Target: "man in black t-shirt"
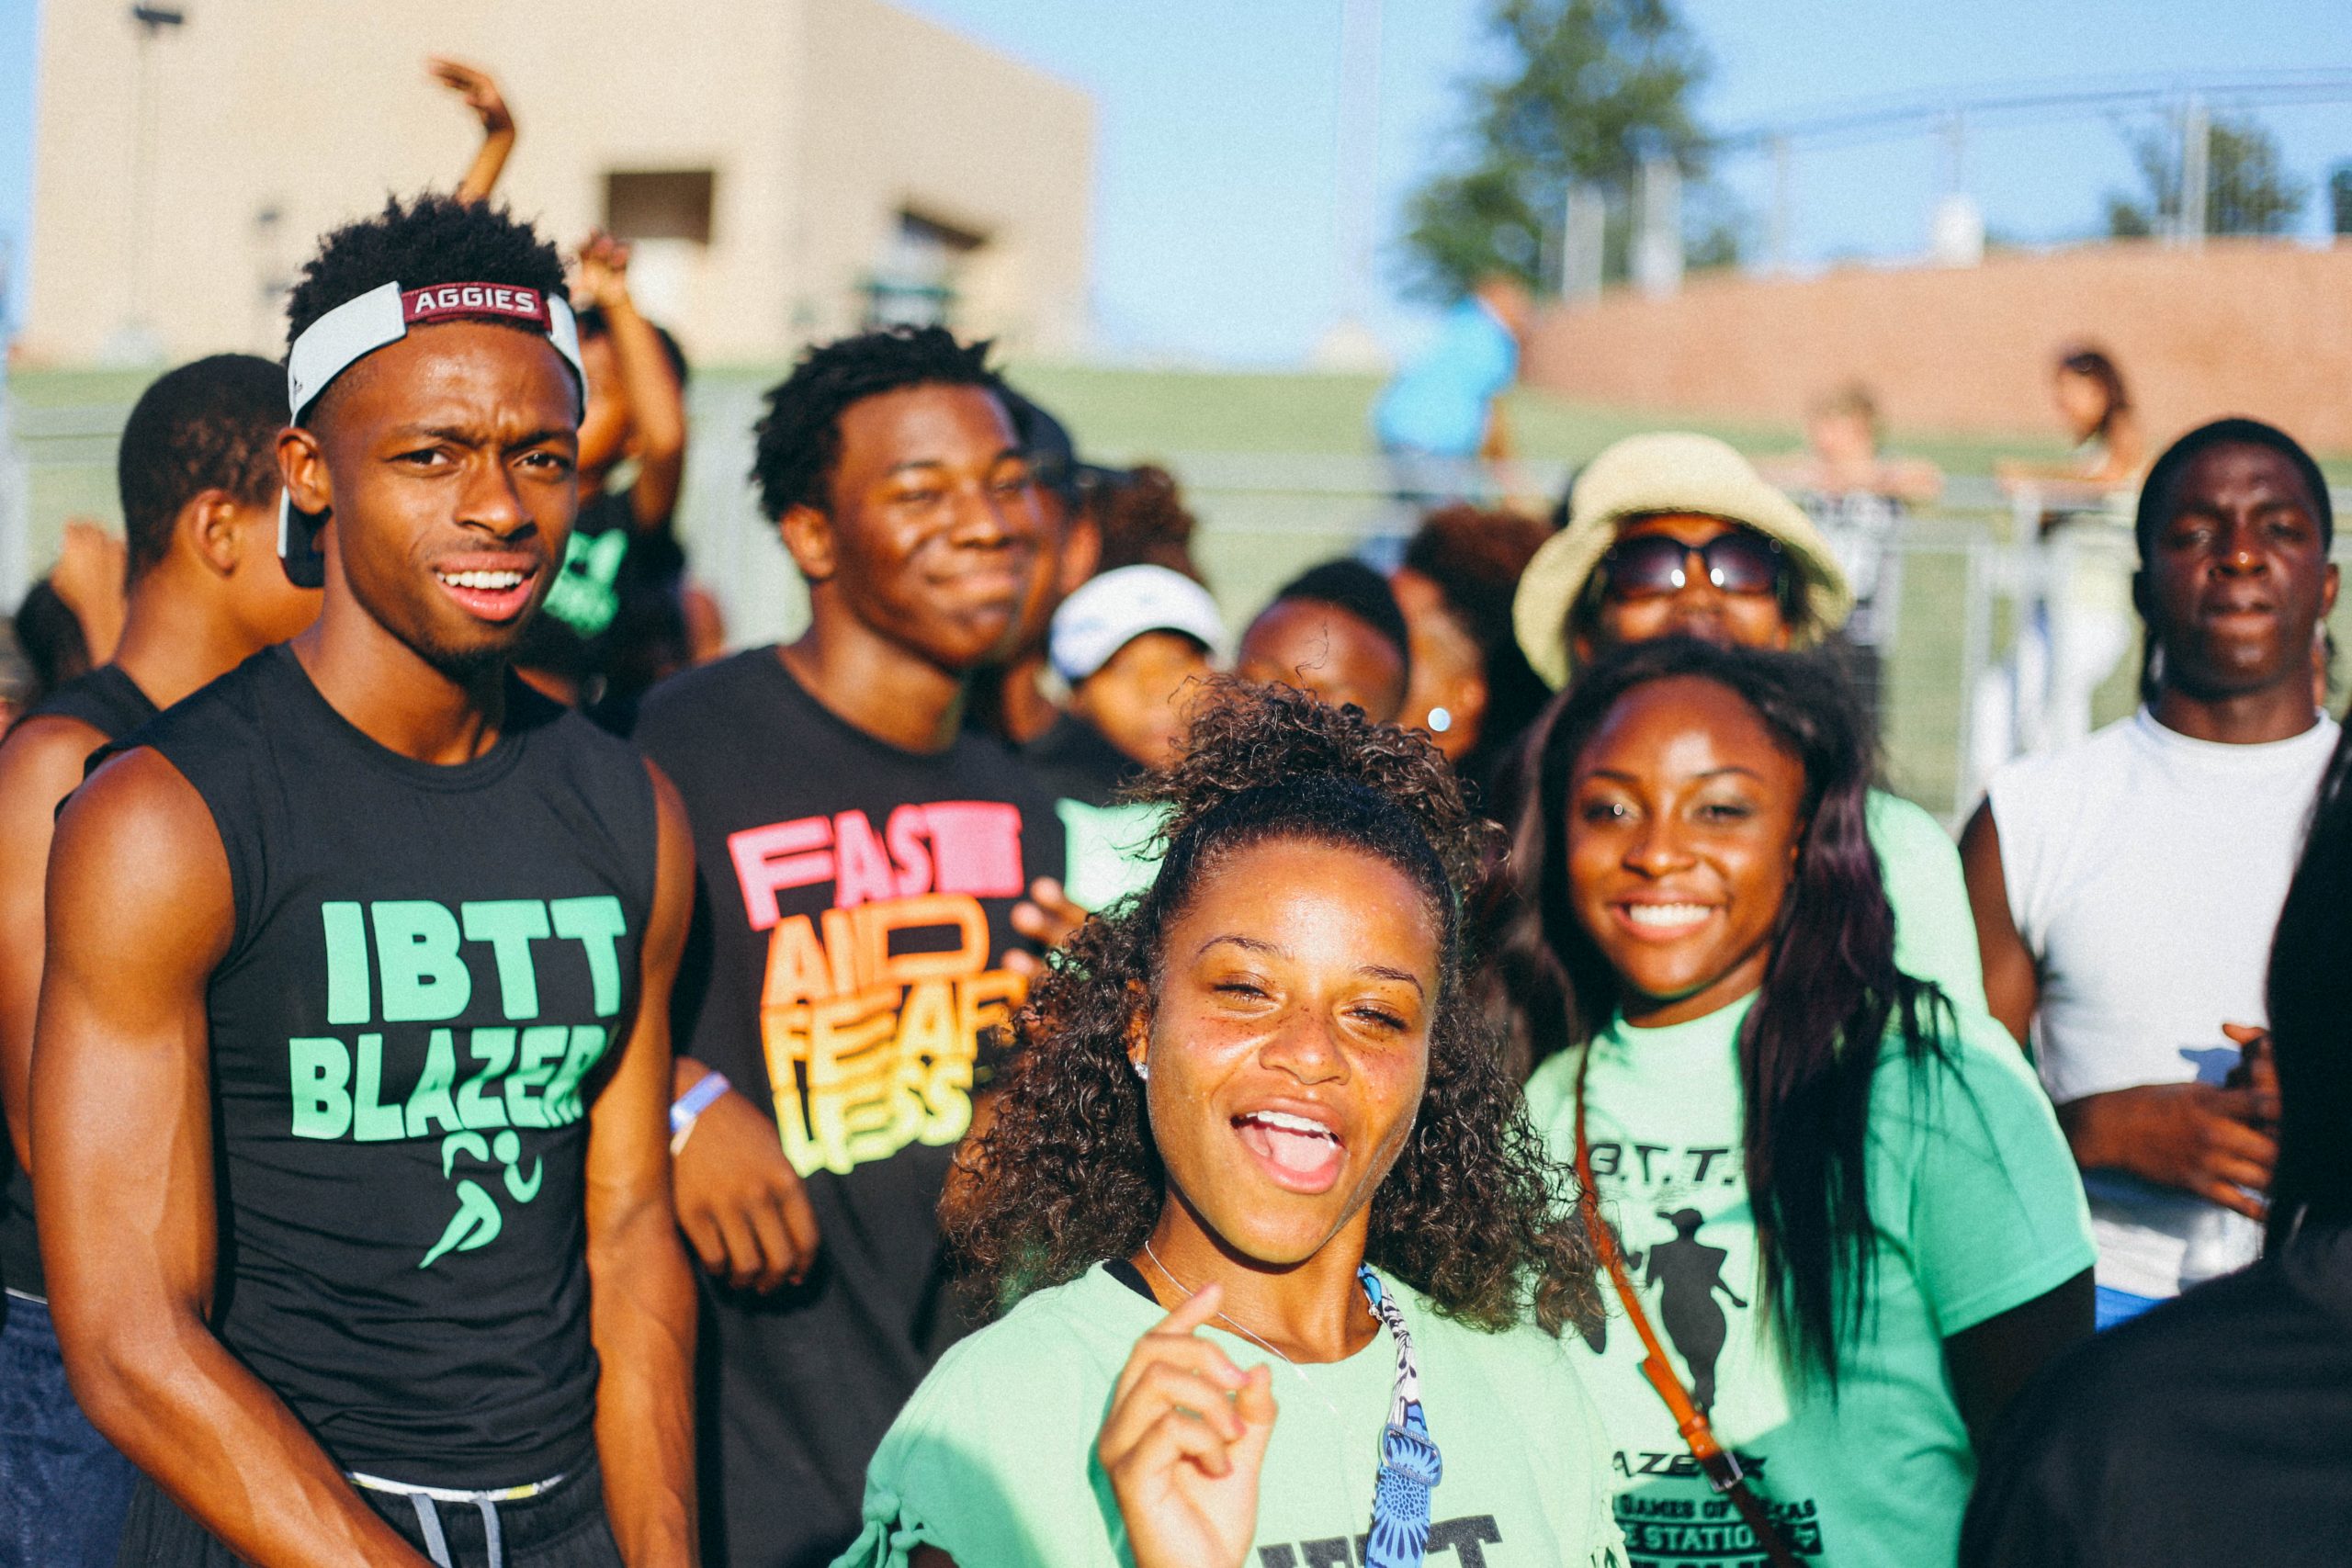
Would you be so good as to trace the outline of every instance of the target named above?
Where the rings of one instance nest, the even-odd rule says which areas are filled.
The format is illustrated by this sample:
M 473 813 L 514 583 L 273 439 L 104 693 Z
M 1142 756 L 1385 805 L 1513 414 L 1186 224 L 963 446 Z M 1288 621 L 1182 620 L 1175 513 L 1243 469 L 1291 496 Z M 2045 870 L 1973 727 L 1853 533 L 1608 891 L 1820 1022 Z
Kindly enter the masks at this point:
M 888 1422 L 959 1327 L 944 1288 L 934 1211 L 1000 1025 L 1023 997 L 1010 911 L 1035 879 L 1062 874 L 1062 840 L 1051 797 L 1000 743 L 960 724 L 970 671 L 1005 654 L 1043 534 L 1028 462 L 984 353 L 935 328 L 871 333 L 815 349 L 770 396 L 755 466 L 764 505 L 809 586 L 810 628 L 792 645 L 761 648 L 679 677 L 648 697 L 636 738 L 681 787 L 701 864 L 695 925 L 679 991 L 676 1199 L 680 1222 L 713 1277 L 703 1475 L 714 1558 L 738 1568 L 822 1568 L 856 1534 L 865 1469 Z
M 316 618 L 320 595 L 289 583 L 274 550 L 279 483 L 274 444 L 285 414 L 285 376 L 277 365 L 252 355 L 221 355 L 201 359 L 159 377 L 132 408 L 120 439 L 117 474 L 128 547 L 127 618 L 113 661 L 60 687 L 18 721 L 0 748 L 0 1079 L 14 1156 L 29 1151 L 29 1089 L 34 1023 L 44 953 L 44 880 L 58 805 L 82 780 L 87 757 L 264 648 L 296 634 Z M 45 1301 L 28 1178 L 11 1156 L 0 1197 L 0 1280 L 8 1291 L 0 1371 L 0 1495 L 16 1523 L 0 1526 L 0 1568 L 102 1568 L 111 1563 L 135 1470 L 90 1427 L 70 1393 Z
M 321 619 L 143 726 L 67 803 L 53 848 L 34 1073 L 32 1148 L 51 1303 L 73 1387 L 96 1425 L 146 1472 L 123 1533 L 124 1563 L 281 1568 L 334 1562 L 483 1568 L 686 1568 L 695 1561 L 690 1399 L 694 1287 L 667 1204 L 668 997 L 692 902 L 690 847 L 673 792 L 627 748 L 513 680 L 507 657 L 560 556 L 577 499 L 572 460 L 583 378 L 555 252 L 505 215 L 428 197 L 332 234 L 292 295 L 279 547 L 290 578 L 323 581 Z

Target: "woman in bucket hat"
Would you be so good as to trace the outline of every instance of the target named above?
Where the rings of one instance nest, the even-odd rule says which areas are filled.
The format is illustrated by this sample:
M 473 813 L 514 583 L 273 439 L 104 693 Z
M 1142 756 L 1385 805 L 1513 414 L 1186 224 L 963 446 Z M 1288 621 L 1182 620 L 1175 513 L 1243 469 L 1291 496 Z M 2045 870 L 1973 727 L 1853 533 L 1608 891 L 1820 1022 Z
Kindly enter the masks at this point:
M 1618 647 L 1678 634 L 1736 646 L 1804 649 L 1818 646 L 1844 624 L 1854 597 L 1827 542 L 1798 504 L 1769 484 L 1728 444 L 1692 433 L 1654 433 L 1627 437 L 1604 449 L 1577 476 L 1566 526 L 1539 550 L 1521 579 L 1513 607 L 1518 640 L 1532 667 L 1555 689 L 1567 685 L 1573 667 Z M 1980 956 L 1956 850 L 1940 826 L 1920 807 L 1883 790 L 1871 790 L 1867 824 L 1896 918 L 1896 960 L 1903 972 L 1936 983 L 1958 1006 L 1981 1011 L 1984 1005 Z

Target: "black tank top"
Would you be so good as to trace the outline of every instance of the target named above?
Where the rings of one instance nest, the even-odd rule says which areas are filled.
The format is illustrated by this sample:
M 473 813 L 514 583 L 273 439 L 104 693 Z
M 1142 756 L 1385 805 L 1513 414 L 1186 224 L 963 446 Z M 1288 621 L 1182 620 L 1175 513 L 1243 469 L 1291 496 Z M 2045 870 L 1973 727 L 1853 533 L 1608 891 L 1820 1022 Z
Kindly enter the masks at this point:
M 208 990 L 221 1245 L 214 1328 L 345 1467 L 413 1483 L 481 1490 L 540 1480 L 576 1466 L 591 1451 L 596 1367 L 590 1334 L 584 1220 L 585 1113 L 636 1004 L 639 946 L 655 885 L 656 808 L 644 762 L 622 743 L 509 680 L 505 730 L 489 753 L 458 766 L 425 764 L 383 748 L 334 712 L 288 649 L 268 649 L 164 715 L 136 738 L 169 761 L 206 801 L 228 854 L 236 909 L 232 942 Z
M 64 717 L 85 723 L 98 730 L 111 745 L 155 716 L 159 710 L 129 675 L 109 663 L 88 671 L 61 686 L 18 718 L 17 725 L 38 717 Z M 0 1173 L 0 1286 L 27 1295 L 46 1297 L 46 1287 L 40 1257 L 30 1182 L 16 1160 L 13 1141 L 6 1141 L 5 1173 Z

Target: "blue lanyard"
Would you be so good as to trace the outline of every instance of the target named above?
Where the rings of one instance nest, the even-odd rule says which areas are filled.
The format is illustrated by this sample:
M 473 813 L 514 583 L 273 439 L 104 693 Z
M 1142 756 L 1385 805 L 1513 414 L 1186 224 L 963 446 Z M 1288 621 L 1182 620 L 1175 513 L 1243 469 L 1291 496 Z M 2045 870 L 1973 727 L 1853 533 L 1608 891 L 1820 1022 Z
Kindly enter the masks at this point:
M 1441 1452 L 1430 1436 L 1419 1395 L 1418 1366 L 1409 1332 L 1397 1304 L 1386 1294 L 1369 1266 L 1360 1266 L 1358 1278 L 1372 1310 L 1387 1327 L 1396 1350 L 1396 1370 L 1388 1418 L 1381 1438 L 1381 1463 L 1376 1480 L 1371 1528 L 1364 1548 L 1363 1568 L 1421 1568 L 1430 1527 L 1430 1490 L 1442 1480 Z

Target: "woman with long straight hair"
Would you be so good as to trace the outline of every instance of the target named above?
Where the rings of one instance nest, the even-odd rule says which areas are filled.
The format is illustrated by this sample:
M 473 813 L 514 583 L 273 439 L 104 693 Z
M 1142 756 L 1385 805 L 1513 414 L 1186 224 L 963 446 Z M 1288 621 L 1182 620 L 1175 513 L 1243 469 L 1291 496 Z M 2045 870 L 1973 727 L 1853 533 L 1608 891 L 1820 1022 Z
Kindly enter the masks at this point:
M 1852 697 L 1824 660 L 1669 638 L 1625 649 L 1585 671 L 1533 732 L 1513 855 L 1521 894 L 1510 969 L 1549 982 L 1511 998 L 1540 1055 L 1527 1094 L 1556 1155 L 1589 1170 L 1592 1224 L 1620 1313 L 1587 1343 L 1622 1489 L 1616 1508 L 1634 1560 L 1679 1568 L 1738 1560 L 1912 1568 L 1952 1561 L 1980 1431 L 2052 1353 L 2090 1329 L 2092 1247 L 2080 1185 L 2051 1109 L 2013 1042 L 1895 966 L 1892 918 L 1866 828 L 1867 750 Z

